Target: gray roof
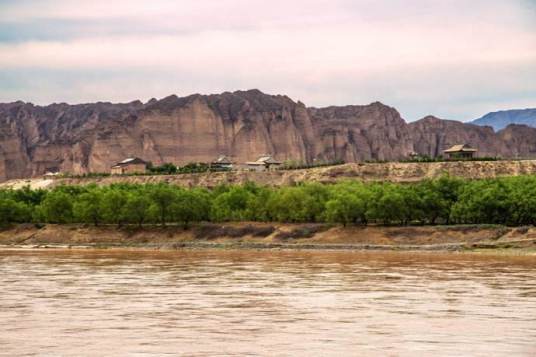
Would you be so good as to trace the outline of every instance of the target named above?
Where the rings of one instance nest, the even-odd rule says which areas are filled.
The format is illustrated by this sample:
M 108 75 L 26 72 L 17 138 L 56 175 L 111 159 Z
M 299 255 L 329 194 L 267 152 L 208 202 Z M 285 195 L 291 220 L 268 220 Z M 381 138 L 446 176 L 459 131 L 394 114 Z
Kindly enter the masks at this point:
M 261 165 L 272 164 L 277 165 L 282 164 L 282 163 L 274 159 L 273 158 L 272 156 L 268 155 L 262 155 L 264 156 L 260 156 L 256 161 L 252 162 L 247 162 L 248 165 Z
M 446 150 L 444 150 L 445 153 L 449 153 L 466 152 L 477 152 L 477 149 L 471 148 L 469 145 L 465 144 L 457 144 L 459 145 L 455 145 L 450 148 Z
M 146 164 L 148 163 L 143 160 L 139 158 L 135 157 L 133 158 L 128 158 L 114 165 L 114 167 L 120 166 L 124 166 L 136 164 Z
M 225 155 L 220 155 L 216 160 L 211 163 L 214 164 L 221 164 L 228 165 L 233 164 L 233 163 L 229 157 Z

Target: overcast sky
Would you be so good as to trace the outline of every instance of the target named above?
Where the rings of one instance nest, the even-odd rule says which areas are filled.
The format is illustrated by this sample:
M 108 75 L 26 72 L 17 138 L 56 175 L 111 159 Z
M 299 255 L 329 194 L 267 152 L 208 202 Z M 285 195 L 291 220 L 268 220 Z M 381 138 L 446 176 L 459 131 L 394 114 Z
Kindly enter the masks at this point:
M 474 119 L 488 112 L 502 109 L 536 107 L 536 0 L 149 0 L 0 0 L 0 102 L 22 100 L 42 104 L 64 101 L 70 102 L 149 100 L 173 94 L 211 93 L 256 88 L 271 94 L 286 94 L 311 106 L 362 104 L 378 101 L 396 107 L 409 122 L 429 114 L 445 118 L 463 120 Z

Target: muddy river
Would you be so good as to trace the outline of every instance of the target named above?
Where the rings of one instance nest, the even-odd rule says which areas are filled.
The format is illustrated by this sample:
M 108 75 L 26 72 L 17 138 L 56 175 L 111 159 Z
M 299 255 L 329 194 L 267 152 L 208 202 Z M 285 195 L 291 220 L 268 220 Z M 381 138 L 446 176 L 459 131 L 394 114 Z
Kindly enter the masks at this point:
M 319 252 L 188 251 L 184 252 L 85 251 L 52 250 L 36 251 L 0 250 L 0 356 L 154 356 L 169 355 L 192 356 L 430 356 L 536 356 L 536 257 L 499 257 L 463 254 Z

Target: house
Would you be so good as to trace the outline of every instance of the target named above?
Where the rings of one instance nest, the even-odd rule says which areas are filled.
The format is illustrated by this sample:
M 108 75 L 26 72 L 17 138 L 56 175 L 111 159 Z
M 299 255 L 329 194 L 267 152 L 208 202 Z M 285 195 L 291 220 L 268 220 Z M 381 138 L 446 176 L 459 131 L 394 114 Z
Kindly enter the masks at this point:
M 210 163 L 210 167 L 214 169 L 220 169 L 229 170 L 233 168 L 233 163 L 231 159 L 228 156 L 224 155 L 220 155 L 217 159 Z
M 470 147 L 469 145 L 465 144 L 457 144 L 459 145 L 455 145 L 450 148 L 446 150 L 444 150 L 445 157 L 450 160 L 457 160 L 470 159 L 474 158 L 475 155 L 478 150 Z
M 118 163 L 111 168 L 111 174 L 114 175 L 132 174 L 139 173 L 146 173 L 147 169 L 148 163 L 141 159 L 136 157 L 134 158 L 128 158 Z
M 280 162 L 272 158 L 272 156 L 268 155 L 264 155 L 260 157 L 255 161 L 251 162 L 246 162 L 246 168 L 253 171 L 264 171 L 274 169 L 282 165 L 282 162 Z
M 56 172 L 51 171 L 47 171 L 43 176 L 43 178 L 52 178 L 56 177 L 60 175 L 60 172 L 54 171 Z
M 43 176 L 43 178 L 47 179 L 56 177 L 60 175 L 60 170 L 58 167 L 54 167 L 52 168 L 48 168 L 46 172 Z

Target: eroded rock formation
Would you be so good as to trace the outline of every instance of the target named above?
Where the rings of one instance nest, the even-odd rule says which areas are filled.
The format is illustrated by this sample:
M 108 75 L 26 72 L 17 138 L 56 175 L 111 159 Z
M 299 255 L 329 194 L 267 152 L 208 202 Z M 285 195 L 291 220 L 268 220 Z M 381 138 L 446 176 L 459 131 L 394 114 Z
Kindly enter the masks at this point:
M 356 162 L 369 159 L 390 160 L 405 158 L 412 152 L 431 155 L 437 155 L 448 146 L 458 143 L 467 143 L 479 149 L 481 155 L 509 157 L 536 157 L 536 129 L 514 124 L 497 133 L 490 128 L 429 117 L 413 123 L 406 123 L 395 109 L 377 102 L 370 105 L 320 108 L 310 108 L 285 96 L 267 95 L 257 90 L 212 95 L 172 96 L 144 103 L 137 101 L 125 104 L 98 103 L 74 105 L 54 104 L 44 107 L 22 102 L 0 104 L 0 181 L 15 178 L 36 176 L 51 170 L 75 173 L 108 172 L 111 165 L 130 156 L 140 157 L 157 165 L 166 162 L 181 164 L 194 161 L 209 161 L 221 154 L 231 155 L 239 162 L 251 160 L 262 154 L 269 153 L 278 159 L 311 162 L 315 160 L 342 160 Z

